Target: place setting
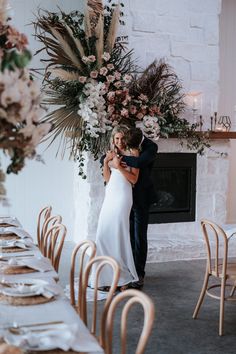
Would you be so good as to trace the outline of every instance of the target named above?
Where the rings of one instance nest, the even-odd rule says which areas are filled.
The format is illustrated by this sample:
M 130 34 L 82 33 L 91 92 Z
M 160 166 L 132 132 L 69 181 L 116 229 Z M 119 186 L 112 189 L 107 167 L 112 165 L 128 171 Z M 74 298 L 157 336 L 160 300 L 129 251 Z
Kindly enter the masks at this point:
M 59 286 L 55 283 L 44 280 L 38 279 L 29 279 L 31 278 L 19 281 L 11 281 L 2 279 L 0 283 L 0 302 L 5 302 L 12 305 L 16 306 L 29 305 L 35 305 L 49 302 L 55 300 L 58 295 L 62 295 L 62 291 Z
M 4 227 L 0 226 L 0 240 L 16 240 L 25 239 L 29 239 L 32 241 L 33 241 L 32 237 L 23 229 L 15 226 Z
M 14 238 L 12 239 L 0 239 L 0 249 L 2 253 L 6 253 L 23 252 L 27 251 L 33 248 L 33 242 L 31 241 L 32 240 L 27 238 L 23 239 Z
M 0 228 L 6 228 L 14 226 L 16 227 L 20 227 L 21 225 L 17 219 L 17 218 L 9 216 L 3 216 L 1 217 L 0 218 Z
M 40 256 L 31 255 L 27 256 L 28 255 L 24 256 L 4 257 L 5 256 L 0 257 L 0 273 L 11 275 L 38 272 L 45 273 L 43 272 L 48 272 L 52 271 L 52 266 L 49 260 L 44 258 Z

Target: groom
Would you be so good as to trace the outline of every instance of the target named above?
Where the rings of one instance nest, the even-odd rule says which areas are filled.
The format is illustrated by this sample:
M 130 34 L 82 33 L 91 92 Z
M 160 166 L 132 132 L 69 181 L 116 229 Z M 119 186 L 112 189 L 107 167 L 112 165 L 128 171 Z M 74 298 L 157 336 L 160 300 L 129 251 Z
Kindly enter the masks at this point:
M 144 286 L 145 267 L 147 256 L 147 234 L 149 211 L 150 205 L 156 201 L 156 195 L 153 184 L 151 180 L 151 169 L 154 161 L 157 156 L 157 152 L 158 148 L 156 144 L 149 139 L 144 137 L 140 129 L 131 127 L 128 133 L 130 139 L 140 139 L 140 153 L 139 157 L 127 156 L 123 156 L 122 162 L 131 167 L 140 168 L 138 180 L 133 189 L 133 204 L 130 216 L 130 232 L 132 249 L 137 273 L 139 277 L 139 280 L 130 284 L 132 288 L 140 289 Z

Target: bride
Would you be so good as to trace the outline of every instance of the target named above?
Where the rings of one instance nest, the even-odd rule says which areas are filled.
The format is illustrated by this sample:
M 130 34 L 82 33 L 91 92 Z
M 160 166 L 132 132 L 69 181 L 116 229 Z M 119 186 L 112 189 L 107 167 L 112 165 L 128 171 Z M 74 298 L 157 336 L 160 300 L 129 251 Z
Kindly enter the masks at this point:
M 129 283 L 138 280 L 133 257 L 131 246 L 129 228 L 129 217 L 133 201 L 132 194 L 132 187 L 138 180 L 139 170 L 135 168 L 125 168 L 121 166 L 122 157 L 119 155 L 139 156 L 138 147 L 141 141 L 135 142 L 129 135 L 128 127 L 123 126 L 117 126 L 112 130 L 111 144 L 112 150 L 108 151 L 104 159 L 103 168 L 103 176 L 106 184 L 105 195 L 98 222 L 98 226 L 96 236 L 97 256 L 111 256 L 119 263 L 121 272 L 118 285 L 121 291 L 126 289 Z M 101 273 L 99 283 L 99 287 L 105 288 L 110 286 L 112 281 L 112 271 L 107 265 Z

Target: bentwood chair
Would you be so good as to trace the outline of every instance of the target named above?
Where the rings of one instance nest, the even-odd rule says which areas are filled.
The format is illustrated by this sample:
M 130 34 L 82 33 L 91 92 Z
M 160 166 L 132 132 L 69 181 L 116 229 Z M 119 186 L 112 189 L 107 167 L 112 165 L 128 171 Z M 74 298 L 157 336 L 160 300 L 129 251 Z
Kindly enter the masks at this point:
M 44 237 L 43 244 L 44 244 L 43 253 L 44 256 L 50 259 L 53 266 L 56 271 L 58 272 L 59 264 L 63 246 L 65 238 L 67 231 L 66 227 L 62 224 L 55 224 L 48 229 Z
M 129 289 L 114 297 L 109 307 L 106 320 L 105 321 L 104 332 L 102 332 L 102 337 L 105 344 L 105 354 L 113 354 L 112 343 L 114 323 L 115 314 L 117 313 L 117 309 L 120 304 L 124 303 L 121 311 L 120 334 L 120 339 L 121 347 L 120 354 L 127 354 L 127 331 L 128 314 L 130 309 L 135 305 L 141 305 L 143 312 L 144 319 L 142 324 L 140 319 L 140 327 L 143 325 L 135 352 L 135 354 L 143 354 L 152 329 L 155 315 L 155 309 L 154 304 L 150 297 L 144 293 L 138 290 L 133 289 Z
M 51 206 L 47 206 L 43 208 L 42 208 L 39 213 L 37 223 L 37 240 L 39 249 L 41 250 L 41 243 L 43 236 L 43 232 L 42 227 L 44 223 L 51 215 L 52 208 Z
M 89 240 L 85 240 L 77 244 L 73 251 L 71 259 L 70 280 L 70 298 L 71 304 L 76 310 L 80 315 L 81 311 L 82 288 L 82 277 L 84 272 L 85 266 L 85 262 L 88 262 L 95 257 L 96 251 L 96 245 L 93 241 Z M 77 287 L 78 285 L 78 297 L 76 302 L 75 289 L 75 283 Z M 78 278 L 75 279 L 75 274 L 77 268 L 78 270 Z M 76 264 L 76 259 L 77 261 L 78 267 Z
M 51 216 L 47 218 L 44 222 L 42 226 L 41 237 L 40 246 L 39 248 L 43 254 L 44 256 L 44 239 L 48 229 L 52 226 L 56 224 L 61 224 L 62 220 L 62 217 L 59 215 L 54 215 L 56 216 Z
M 105 256 L 98 256 L 89 261 L 85 269 L 82 280 L 81 306 L 81 312 L 80 316 L 87 327 L 88 327 L 87 306 L 86 296 L 89 283 L 89 275 L 91 277 L 91 273 L 93 273 L 92 277 L 93 279 L 93 288 L 94 292 L 93 297 L 93 304 L 91 324 L 90 328 L 90 332 L 97 337 L 102 347 L 104 347 L 103 338 L 100 334 L 105 332 L 104 331 L 105 322 L 108 310 L 114 294 L 116 291 L 119 279 L 120 273 L 120 268 L 116 260 L 111 257 Z M 111 285 L 107 293 L 107 295 L 100 317 L 100 332 L 99 334 L 96 333 L 97 325 L 97 301 L 99 286 L 99 280 L 102 275 L 103 270 L 107 269 L 108 266 L 112 272 L 113 276 L 112 280 Z
M 232 286 L 235 284 L 236 278 L 236 263 L 229 262 L 228 255 L 229 242 L 230 238 L 227 238 L 227 236 L 223 229 L 215 223 L 208 220 L 202 220 L 201 225 L 205 241 L 207 256 L 205 275 L 201 292 L 193 314 L 193 319 L 197 318 L 199 311 L 204 299 L 205 295 L 209 296 L 220 301 L 219 326 L 219 336 L 223 335 L 224 311 L 225 301 L 235 301 L 234 292 L 234 288 L 230 293 L 226 292 L 228 285 L 232 290 Z M 211 279 L 215 279 L 214 284 L 210 283 Z M 217 288 L 219 291 L 217 294 Z

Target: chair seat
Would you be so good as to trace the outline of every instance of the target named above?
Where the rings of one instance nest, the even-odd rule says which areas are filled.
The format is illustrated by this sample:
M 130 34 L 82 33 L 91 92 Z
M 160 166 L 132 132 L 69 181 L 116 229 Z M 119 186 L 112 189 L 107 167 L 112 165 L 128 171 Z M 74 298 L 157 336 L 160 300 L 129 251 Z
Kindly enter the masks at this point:
M 227 266 L 226 277 L 227 279 L 231 279 L 236 280 L 236 263 L 228 263 Z M 218 270 L 219 274 L 218 272 L 220 278 L 222 278 L 222 270 L 223 266 L 221 265 L 219 265 Z M 214 271 L 212 271 L 212 275 L 217 277 L 217 273 Z

